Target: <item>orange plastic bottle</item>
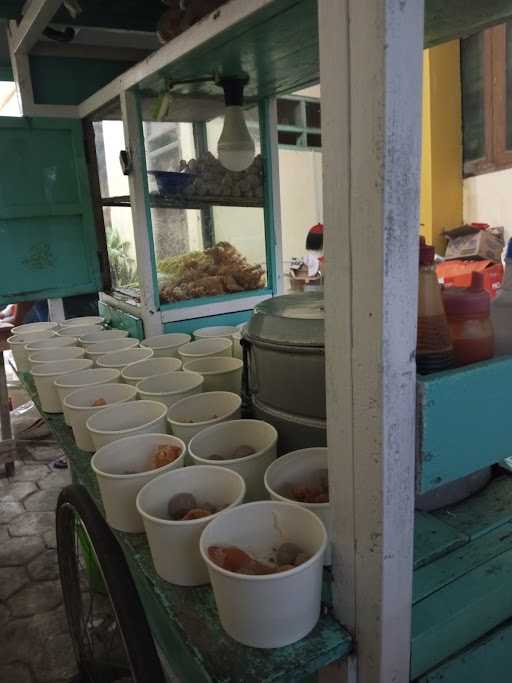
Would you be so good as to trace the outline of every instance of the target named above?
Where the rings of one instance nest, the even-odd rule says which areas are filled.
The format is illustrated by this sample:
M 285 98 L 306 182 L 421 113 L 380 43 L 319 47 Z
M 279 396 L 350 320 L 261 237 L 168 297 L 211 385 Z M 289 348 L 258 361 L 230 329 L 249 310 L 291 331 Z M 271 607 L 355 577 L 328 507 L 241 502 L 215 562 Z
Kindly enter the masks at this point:
M 420 236 L 419 270 L 418 315 L 416 360 L 418 374 L 427 374 L 444 370 L 453 366 L 454 361 L 453 349 L 439 284 L 436 275 L 434 263 L 435 250 L 433 246 L 427 245 L 424 238 Z
M 456 365 L 462 366 L 490 359 L 494 356 L 494 335 L 490 315 L 490 296 L 484 288 L 484 277 L 482 272 L 473 272 L 470 288 L 447 288 L 443 294 L 443 301 L 448 320 L 454 350 Z

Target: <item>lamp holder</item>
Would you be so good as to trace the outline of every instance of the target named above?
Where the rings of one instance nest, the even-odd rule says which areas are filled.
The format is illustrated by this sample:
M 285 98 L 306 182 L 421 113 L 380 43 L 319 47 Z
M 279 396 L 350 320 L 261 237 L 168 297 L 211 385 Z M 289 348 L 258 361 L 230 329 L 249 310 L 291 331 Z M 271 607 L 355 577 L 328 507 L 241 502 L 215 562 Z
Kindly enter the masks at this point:
M 242 106 L 244 99 L 243 93 L 245 85 L 248 83 L 248 77 L 235 77 L 229 78 L 222 78 L 217 81 L 217 85 L 223 88 L 226 107 L 231 106 Z

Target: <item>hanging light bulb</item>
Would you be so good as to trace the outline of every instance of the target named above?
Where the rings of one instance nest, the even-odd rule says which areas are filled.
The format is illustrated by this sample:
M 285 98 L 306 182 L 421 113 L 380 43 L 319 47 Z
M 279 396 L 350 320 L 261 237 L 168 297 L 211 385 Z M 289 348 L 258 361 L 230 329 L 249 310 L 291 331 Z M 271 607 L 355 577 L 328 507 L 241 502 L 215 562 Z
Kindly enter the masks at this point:
M 254 142 L 248 130 L 242 108 L 243 102 L 243 89 L 248 79 L 230 78 L 221 80 L 219 84 L 224 90 L 225 103 L 226 107 L 223 128 L 218 143 L 218 158 L 222 165 L 229 170 L 239 172 L 244 170 L 250 166 L 255 157 L 255 147 Z

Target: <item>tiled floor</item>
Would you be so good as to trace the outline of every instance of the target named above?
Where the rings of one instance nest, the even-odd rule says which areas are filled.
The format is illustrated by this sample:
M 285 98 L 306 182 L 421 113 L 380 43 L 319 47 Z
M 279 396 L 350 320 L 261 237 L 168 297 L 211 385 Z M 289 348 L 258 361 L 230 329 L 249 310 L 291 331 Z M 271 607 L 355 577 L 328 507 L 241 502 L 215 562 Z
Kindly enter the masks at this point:
M 5 683 L 65 683 L 75 674 L 74 657 L 63 606 L 58 572 L 54 524 L 54 509 L 60 489 L 69 483 L 68 470 L 53 470 L 50 465 L 61 453 L 56 446 L 31 446 L 22 460 L 16 462 L 15 477 L 7 480 L 1 467 L 0 482 L 0 682 Z

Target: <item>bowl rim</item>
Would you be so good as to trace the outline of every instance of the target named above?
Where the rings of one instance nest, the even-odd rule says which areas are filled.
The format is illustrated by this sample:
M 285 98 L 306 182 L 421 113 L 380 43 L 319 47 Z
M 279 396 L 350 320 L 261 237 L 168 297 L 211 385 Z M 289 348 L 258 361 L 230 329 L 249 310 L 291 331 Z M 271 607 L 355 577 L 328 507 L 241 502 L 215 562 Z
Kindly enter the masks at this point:
M 224 569 L 212 561 L 205 550 L 204 530 L 199 540 L 199 547 L 202 558 L 206 563 L 209 569 L 213 569 L 223 575 L 230 578 L 234 577 L 239 578 L 243 581 L 276 581 L 302 572 L 309 568 L 322 557 L 327 547 L 328 537 L 325 526 L 318 516 L 312 511 L 292 503 L 281 501 L 270 501 L 256 501 L 243 504 L 237 507 L 242 508 L 260 506 L 266 506 L 270 505 L 297 509 L 298 506 L 306 513 L 312 516 L 323 532 L 323 539 L 319 549 L 305 562 L 300 565 L 285 571 L 272 574 L 260 575 L 255 575 L 241 574 Z M 226 508 L 222 513 L 226 513 L 232 514 L 232 512 Z M 214 520 L 207 526 L 209 527 L 214 524 Z
M 227 374 L 237 372 L 243 368 L 243 361 L 240 359 L 233 356 L 205 356 L 205 357 L 188 360 L 183 364 L 184 370 L 190 372 L 196 372 L 201 375 L 206 376 L 221 374 Z M 206 370 L 202 371 L 192 370 L 187 370 L 186 366 L 192 363 L 197 363 L 210 361 L 211 360 L 235 361 L 237 366 L 222 370 Z
M 206 463 L 210 464 L 219 463 L 215 466 L 230 466 L 239 463 L 246 463 L 256 459 L 264 452 L 277 445 L 278 433 L 274 426 L 264 420 L 250 419 L 245 419 L 241 418 L 237 420 L 227 420 L 207 427 L 196 434 L 190 440 L 188 446 L 190 456 L 202 464 Z M 234 423 L 262 423 L 271 428 L 272 440 L 268 445 L 249 455 L 243 457 L 218 460 L 204 458 L 193 453 L 192 448 L 193 442 L 200 436 L 209 436 L 212 431 Z
M 128 436 L 133 432 L 142 428 L 143 427 L 149 427 L 166 415 L 168 408 L 165 404 L 156 401 L 142 400 L 135 400 L 137 399 L 105 406 L 99 411 L 88 418 L 86 424 L 87 429 L 92 433 L 106 435 L 122 433 Z M 120 430 L 119 429 L 111 430 L 101 429 L 89 426 L 89 422 L 95 418 L 98 413 L 103 413 L 108 409 L 112 410 L 128 404 L 134 404 L 139 406 L 145 403 L 150 403 L 159 405 L 163 410 L 162 414 L 155 417 L 141 425 Z
M 171 425 L 174 424 L 186 427 L 194 427 L 206 424 L 212 425 L 217 421 L 223 421 L 226 416 L 230 416 L 235 412 L 240 409 L 242 401 L 240 396 L 233 392 L 219 391 L 215 391 L 211 392 L 204 392 L 203 393 L 185 397 L 181 399 L 168 408 L 167 415 L 167 419 Z M 237 398 L 238 400 L 238 405 L 231 411 L 222 416 L 220 416 L 213 421 L 209 420 L 198 422 L 183 422 L 173 419 L 169 416 L 169 411 L 176 408 L 180 403 L 200 396 L 210 395 L 213 394 L 228 394 Z
M 64 406 L 69 410 L 74 411 L 87 411 L 94 410 L 96 413 L 98 409 L 101 409 L 127 402 L 136 400 L 136 393 L 126 399 L 123 398 L 111 403 L 108 403 L 104 406 L 83 406 L 71 405 L 69 401 L 74 395 L 80 391 L 98 386 L 102 386 L 111 385 L 125 387 L 136 388 L 131 385 L 126 385 L 118 382 L 108 383 L 107 383 L 77 387 L 64 398 L 63 401 Z
M 139 394 L 151 396 L 162 396 L 173 395 L 182 391 L 187 391 L 196 388 L 204 383 L 204 378 L 202 374 L 191 371 L 175 370 L 159 375 L 155 375 L 143 378 L 136 384 Z M 141 384 L 148 380 L 153 379 L 156 377 L 164 377 L 171 374 L 173 375 L 177 374 L 181 375 L 191 375 L 198 376 L 200 379 L 199 383 L 187 389 L 177 389 L 169 391 L 162 391 L 158 392 L 150 391 L 141 388 Z

